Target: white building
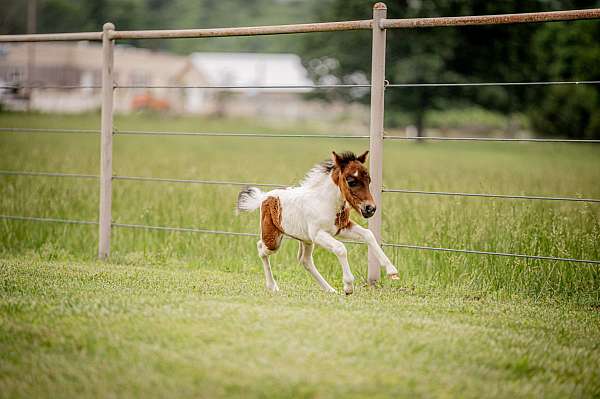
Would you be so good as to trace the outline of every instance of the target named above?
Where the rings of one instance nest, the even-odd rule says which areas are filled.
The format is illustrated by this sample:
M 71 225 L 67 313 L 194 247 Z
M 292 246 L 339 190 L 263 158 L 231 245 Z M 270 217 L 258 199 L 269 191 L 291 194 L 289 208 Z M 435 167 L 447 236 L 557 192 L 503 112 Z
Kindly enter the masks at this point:
M 291 54 L 238 53 L 194 53 L 191 57 L 193 65 L 203 73 L 211 86 L 304 86 L 312 84 L 305 69 L 297 55 Z M 229 89 L 221 91 L 213 90 L 206 94 L 210 99 L 213 113 L 222 114 L 231 114 L 239 116 L 250 116 L 301 119 L 309 111 L 310 103 L 303 98 L 302 93 L 306 93 L 310 89 L 261 89 L 245 88 L 243 89 Z
M 25 96 L 31 96 L 30 109 L 46 112 L 81 112 L 98 109 L 101 103 L 100 88 L 89 88 L 89 86 L 101 86 L 101 47 L 98 43 L 80 42 L 76 43 L 36 43 L 32 77 L 27 78 L 28 44 L 14 44 L 2 46 L 0 53 L 0 80 L 5 85 L 14 86 L 14 97 L 4 96 L 9 108 L 19 108 L 19 100 L 25 101 Z M 189 57 L 124 46 L 116 46 L 114 56 L 114 77 L 117 86 L 146 86 L 199 85 L 207 83 L 203 75 L 191 65 Z M 162 88 L 120 88 L 115 90 L 115 112 L 128 112 L 144 108 L 177 112 L 200 112 L 181 90 Z M 30 91 L 17 89 L 26 85 L 41 86 L 49 86 L 52 88 L 35 88 Z M 88 86 L 88 88 L 76 88 L 60 89 L 66 86 Z
M 161 112 L 243 117 L 267 119 L 347 122 L 347 130 L 361 130 L 368 121 L 368 113 L 364 105 L 326 102 L 305 97 L 313 89 L 210 89 L 205 86 L 310 86 L 312 82 L 299 57 L 293 54 L 227 53 L 196 53 L 186 56 L 116 45 L 114 59 L 114 73 L 116 86 L 140 86 L 136 88 L 123 87 L 115 89 L 115 111 L 124 113 L 145 109 Z M 13 44 L 0 47 L 0 82 L 15 88 L 0 95 L 0 100 L 8 109 L 24 109 L 28 103 L 30 109 L 45 112 L 82 112 L 100 109 L 101 100 L 100 92 L 101 76 L 101 47 L 98 43 L 81 42 L 77 43 L 35 43 L 35 65 L 31 79 L 26 76 L 28 60 L 27 44 Z M 36 86 L 50 86 L 54 88 L 35 88 L 30 91 L 18 88 L 30 83 Z M 144 86 L 182 86 L 202 86 L 203 87 L 178 88 L 145 88 Z M 95 86 L 96 87 L 60 89 L 62 86 Z

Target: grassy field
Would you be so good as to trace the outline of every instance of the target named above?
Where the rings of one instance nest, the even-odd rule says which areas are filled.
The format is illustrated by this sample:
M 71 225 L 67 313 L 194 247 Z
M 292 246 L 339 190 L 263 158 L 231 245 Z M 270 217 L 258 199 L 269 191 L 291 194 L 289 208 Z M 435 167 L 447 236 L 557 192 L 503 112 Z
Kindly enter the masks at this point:
M 324 295 L 295 260 L 296 246 L 290 242 L 273 258 L 274 274 L 283 292 L 276 296 L 266 295 L 254 238 L 114 228 L 111 263 L 96 263 L 97 227 L 0 220 L 0 320 L 0 396 L 56 396 L 62 391 L 68 396 L 166 396 L 175 391 L 187 396 L 321 397 L 338 396 L 442 396 L 552 397 L 600 395 L 599 370 L 600 267 L 596 265 L 552 262 L 386 248 L 400 271 L 401 280 L 375 289 L 362 287 L 366 273 L 366 249 L 360 245 L 349 246 L 350 262 L 360 286 L 351 298 Z M 600 206 L 596 204 L 426 196 L 384 193 L 384 241 L 390 242 L 593 259 L 600 259 Z M 600 198 L 600 149 L 592 145 L 507 143 L 429 143 L 385 142 L 384 186 L 422 190 L 570 196 Z M 253 139 L 123 136 L 114 139 L 114 171 L 118 175 L 268 182 L 294 185 L 312 165 L 327 157 L 331 150 L 365 150 L 366 140 Z M 113 214 L 114 222 L 258 232 L 257 214 L 234 216 L 237 187 L 114 181 Z M 98 181 L 89 179 L 13 176 L 0 176 L 0 214 L 97 220 Z M 0 170 L 51 171 L 98 174 L 99 138 L 95 134 L 0 133 Z M 115 128 L 136 130 L 341 133 L 313 123 L 279 126 L 254 121 L 135 115 L 116 118 Z M 98 115 L 49 115 L 0 113 L 0 127 L 99 128 Z M 333 255 L 317 250 L 314 261 L 333 287 L 341 288 L 341 271 Z
M 435 295 L 421 288 L 411 290 L 387 284 L 379 289 L 359 287 L 352 297 L 323 294 L 304 278 L 280 279 L 281 294 L 267 294 L 257 273 L 225 272 L 209 267 L 200 268 L 166 264 L 160 267 L 82 262 L 59 262 L 31 257 L 2 259 L 0 271 L 2 306 L 0 316 L 0 397 L 195 397 L 292 398 L 367 397 L 511 397 L 597 397 L 600 393 L 599 312 L 563 304 L 503 301 L 467 296 Z

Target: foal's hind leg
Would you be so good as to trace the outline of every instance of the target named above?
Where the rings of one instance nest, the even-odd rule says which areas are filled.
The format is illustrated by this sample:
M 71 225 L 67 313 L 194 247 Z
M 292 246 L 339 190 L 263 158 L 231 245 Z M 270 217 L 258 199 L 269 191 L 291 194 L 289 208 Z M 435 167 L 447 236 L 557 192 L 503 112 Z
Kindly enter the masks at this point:
M 273 292 L 279 291 L 279 287 L 273 277 L 270 263 L 269 259 L 269 255 L 273 254 L 275 251 L 270 251 L 261 239 L 257 243 L 258 254 L 262 261 L 265 275 L 267 289 Z
M 281 215 L 279 202 L 277 198 L 273 197 L 269 197 L 261 204 L 261 239 L 257 244 L 258 254 L 262 261 L 265 274 L 267 289 L 275 292 L 279 290 L 278 286 L 273 277 L 268 256 L 272 254 L 280 247 L 283 236 L 282 231 L 276 226 L 280 226 L 280 219 Z
M 299 260 L 303 265 L 308 272 L 312 275 L 325 292 L 336 292 L 334 288 L 330 286 L 328 282 L 324 279 L 317 269 L 314 263 L 312 254 L 314 246 L 313 244 L 308 244 L 300 242 L 299 256 Z

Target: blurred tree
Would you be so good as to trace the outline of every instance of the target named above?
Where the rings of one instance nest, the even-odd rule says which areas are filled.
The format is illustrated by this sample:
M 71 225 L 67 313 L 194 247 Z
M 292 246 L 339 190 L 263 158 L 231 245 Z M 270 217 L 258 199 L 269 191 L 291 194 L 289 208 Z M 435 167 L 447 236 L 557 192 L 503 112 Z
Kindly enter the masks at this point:
M 559 23 L 550 25 L 536 33 L 533 42 L 536 64 L 544 67 L 540 69 L 540 74 L 543 79 L 558 81 L 563 80 L 577 81 L 586 80 L 600 80 L 600 23 L 592 21 L 578 21 L 571 23 Z M 532 101 L 528 111 L 533 128 L 540 133 L 578 138 L 600 138 L 600 87 L 596 85 L 580 85 L 576 86 L 550 86 L 538 101 Z
M 27 2 L 26 1 L 0 1 L 0 34 L 9 34 L 26 33 Z
M 388 30 L 386 78 L 395 83 L 475 82 L 518 81 L 541 80 L 549 76 L 542 71 L 553 66 L 554 57 L 538 60 L 539 45 L 533 45 L 537 33 L 552 28 L 555 24 L 518 24 L 512 25 L 445 28 Z M 411 113 L 419 135 L 422 135 L 426 113 L 430 109 L 453 107 L 468 104 L 478 104 L 507 114 L 531 108 L 554 91 L 546 87 L 540 88 L 496 87 L 450 88 L 437 87 L 388 89 L 386 93 L 386 124 L 393 127 L 397 111 Z M 304 42 L 304 56 L 311 76 L 320 83 L 355 83 L 358 77 L 367 82 L 370 69 L 370 35 L 366 32 L 345 32 L 341 34 L 328 34 L 310 35 Z M 597 1 L 539 1 L 504 0 L 500 2 L 425 0 L 395 1 L 388 9 L 388 18 L 406 18 L 512 13 L 595 7 Z M 315 11 L 323 19 L 370 19 L 371 12 L 362 0 L 330 0 L 321 3 Z M 578 22 L 584 32 L 572 33 L 571 37 L 600 37 L 597 32 L 599 22 Z M 599 48 L 600 43 L 587 39 L 581 42 L 582 49 Z M 577 51 L 573 58 L 594 59 L 599 66 L 598 59 Z M 351 94 L 328 94 L 330 98 L 353 98 Z M 571 44 L 566 42 L 553 47 L 566 46 L 562 51 L 569 51 Z M 542 133 L 549 134 L 558 132 L 545 127 Z M 587 76 L 590 80 L 594 75 L 586 72 L 577 76 Z M 557 41 L 556 37 L 548 39 L 547 43 Z M 580 95 L 594 90 L 581 90 Z M 552 102 L 541 102 L 550 107 Z M 583 108 L 574 106 L 580 113 Z M 362 101 L 369 101 L 366 95 Z M 564 23 L 569 26 L 575 23 Z
M 314 22 L 312 11 L 312 2 L 303 0 L 229 0 L 225 1 L 209 0 L 39 0 L 38 32 L 52 33 L 56 32 L 99 31 L 105 21 L 111 21 L 120 29 L 152 29 L 201 28 Z M 247 51 L 270 52 L 299 52 L 301 40 L 299 36 L 256 36 L 250 37 L 202 39 L 198 40 L 141 40 L 124 42 L 129 45 L 150 48 L 157 48 L 182 53 L 189 53 L 195 51 Z M 26 2 L 22 0 L 0 0 L 0 34 L 21 34 L 26 32 Z

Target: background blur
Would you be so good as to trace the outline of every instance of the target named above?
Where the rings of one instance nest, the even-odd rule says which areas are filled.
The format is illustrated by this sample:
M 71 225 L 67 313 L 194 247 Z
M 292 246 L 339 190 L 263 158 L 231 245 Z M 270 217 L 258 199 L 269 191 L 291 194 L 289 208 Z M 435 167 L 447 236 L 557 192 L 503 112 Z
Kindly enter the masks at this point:
M 298 85 L 312 83 L 369 83 L 371 32 L 369 31 L 238 38 L 118 41 L 115 64 L 118 85 Z M 600 25 L 596 20 L 576 22 L 388 31 L 386 78 L 393 83 L 561 81 L 600 80 Z M 517 86 L 516 87 L 408 88 L 389 90 L 386 97 L 386 127 L 414 134 L 452 135 L 459 131 L 465 135 L 498 136 L 508 137 L 555 136 L 575 138 L 600 138 L 600 118 L 600 90 L 598 85 Z M 115 23 L 117 30 L 218 27 L 297 23 L 371 18 L 371 2 L 356 0 L 117 0 L 34 0 L 12 1 L 0 2 L 0 33 L 99 31 L 106 20 Z M 143 111 L 174 114 L 198 114 L 208 116 L 256 117 L 269 120 L 316 120 L 333 123 L 344 132 L 364 132 L 368 122 L 368 89 L 320 90 L 316 92 L 284 93 L 280 92 L 153 89 L 118 89 L 116 111 L 124 113 Z M 99 43 L 40 44 L 0 46 L 0 84 L 11 87 L 0 92 L 0 109 L 71 113 L 98 110 L 99 103 L 100 61 Z M 388 1 L 388 18 L 425 17 L 528 12 L 599 7 L 600 1 L 536 0 L 506 0 L 495 2 L 459 0 Z M 92 86 L 84 89 L 50 90 L 28 89 L 22 86 L 42 84 L 59 86 L 78 85 Z

